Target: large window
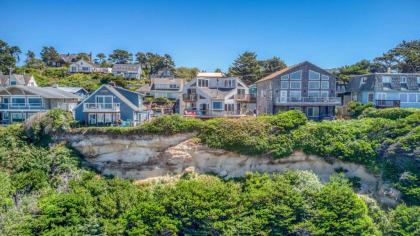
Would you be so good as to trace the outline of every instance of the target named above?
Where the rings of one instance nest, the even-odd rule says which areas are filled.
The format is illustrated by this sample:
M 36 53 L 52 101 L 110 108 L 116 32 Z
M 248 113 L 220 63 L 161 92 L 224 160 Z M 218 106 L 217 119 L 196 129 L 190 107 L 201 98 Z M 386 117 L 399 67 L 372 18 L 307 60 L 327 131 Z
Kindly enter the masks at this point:
M 320 82 L 318 81 L 309 81 L 308 84 L 308 88 L 311 89 L 319 89 L 320 87 Z
M 289 82 L 287 81 L 281 81 L 281 89 L 288 89 L 289 87 Z
M 216 110 L 222 110 L 223 109 L 222 104 L 222 102 L 218 101 L 214 101 L 212 104 L 213 109 Z
M 210 81 L 203 79 L 198 79 L 198 87 L 208 87 L 208 82 Z
M 329 91 L 321 91 L 321 97 L 326 98 L 330 97 L 329 96 Z
M 12 97 L 12 104 L 18 106 L 18 105 L 22 106 L 20 105 L 25 105 L 25 98 L 21 97 Z
M 420 84 L 420 77 L 417 77 L 417 83 Z
M 286 75 L 281 76 L 281 80 L 288 80 L 289 79 L 289 75 L 288 74 Z
M 301 89 L 301 82 L 300 81 L 296 82 L 298 81 L 291 81 L 290 84 L 290 89 Z
M 319 108 L 317 107 L 308 107 L 307 110 L 307 116 L 310 117 L 318 117 L 319 115 Z
M 408 101 L 407 94 L 405 93 L 400 93 L 400 102 L 403 103 L 407 102 Z
M 320 80 L 320 73 L 310 70 L 309 71 L 309 80 Z
M 302 70 L 300 70 L 295 72 L 294 72 L 290 74 L 290 80 L 301 80 L 302 76 Z
M 325 75 L 321 75 L 321 80 L 329 80 L 329 76 Z
M 406 76 L 402 76 L 401 79 L 401 83 L 407 83 L 407 77 Z
M 234 111 L 234 104 L 225 104 L 225 111 Z
M 322 81 L 321 84 L 321 89 L 329 89 L 329 81 Z
M 316 98 L 319 97 L 319 93 L 321 92 L 317 91 L 309 91 L 308 93 L 308 97 Z
M 28 98 L 28 100 L 29 106 L 36 107 L 41 107 L 42 103 L 42 99 L 40 98 Z
M 291 101 L 299 101 L 301 97 L 301 91 L 290 91 L 290 95 Z
M 409 94 L 408 97 L 408 102 L 416 102 L 416 94 Z

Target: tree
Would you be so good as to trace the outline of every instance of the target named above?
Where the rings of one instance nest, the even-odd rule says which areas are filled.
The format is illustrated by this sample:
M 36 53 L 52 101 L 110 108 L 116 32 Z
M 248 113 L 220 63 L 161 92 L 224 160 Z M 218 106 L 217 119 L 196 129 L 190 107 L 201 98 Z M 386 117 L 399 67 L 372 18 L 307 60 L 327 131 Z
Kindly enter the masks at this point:
M 16 63 L 20 60 L 19 56 L 21 52 L 20 48 L 16 46 L 10 46 L 5 42 L 1 40 L 0 41 L 0 72 L 7 74 L 9 73 L 11 68 L 12 70 L 16 67 Z
M 175 64 L 171 56 L 167 54 L 165 54 L 162 56 L 158 54 L 149 52 L 145 53 L 141 52 L 137 52 L 139 53 L 136 53 L 136 62 L 140 64 L 145 72 L 146 72 L 146 76 L 149 76 L 156 73 L 160 70 L 166 68 L 172 70 L 170 71 L 175 71 Z
M 96 56 L 96 60 L 95 60 L 97 64 L 101 64 L 105 61 L 106 57 L 107 56 L 103 53 L 98 53 Z
M 396 69 L 400 72 L 405 73 L 416 73 L 420 72 L 420 40 L 415 40 L 411 41 L 404 41 L 398 45 L 394 48 L 385 53 L 381 56 L 374 59 L 374 61 L 379 63 L 387 67 L 391 67 L 392 69 Z
M 260 66 L 262 67 L 262 71 L 263 77 L 268 75 L 279 70 L 283 69 L 287 67 L 285 63 L 280 58 L 276 57 L 272 57 L 272 58 L 265 60 L 259 61 Z
M 41 59 L 37 59 L 35 53 L 32 51 L 28 50 L 26 54 L 25 67 L 30 68 L 40 69 L 44 68 L 44 64 Z
M 216 68 L 214 72 L 217 73 L 222 73 L 222 70 L 220 68 Z
M 179 67 L 180 68 L 176 68 L 175 75 L 180 78 L 182 78 L 188 81 L 193 80 L 191 79 L 195 78 L 199 71 L 199 69 L 197 68 Z
M 60 60 L 60 56 L 56 49 L 53 47 L 43 47 L 42 51 L 41 52 L 41 58 L 44 63 L 48 66 L 56 66 L 59 64 Z
M 346 82 L 350 80 L 350 76 L 355 75 L 360 75 L 370 73 L 381 72 L 385 72 L 386 70 L 386 66 L 376 62 L 371 62 L 368 60 L 362 60 L 352 65 L 348 65 L 338 68 L 338 72 L 333 73 L 340 79 L 340 80 Z
M 116 49 L 108 56 L 109 60 L 115 64 L 127 64 L 132 62 L 132 53 L 129 53 L 128 51 L 120 49 Z
M 81 52 L 83 53 L 78 53 L 77 55 L 77 59 L 81 60 L 80 59 L 87 61 L 91 61 L 91 59 L 90 54 L 86 53 Z
M 261 73 L 259 64 L 257 60 L 257 55 L 253 52 L 246 51 L 237 58 L 229 69 L 229 75 L 232 76 L 238 76 L 242 77 L 243 81 L 248 84 L 251 84 L 255 82 L 259 79 L 261 78 Z

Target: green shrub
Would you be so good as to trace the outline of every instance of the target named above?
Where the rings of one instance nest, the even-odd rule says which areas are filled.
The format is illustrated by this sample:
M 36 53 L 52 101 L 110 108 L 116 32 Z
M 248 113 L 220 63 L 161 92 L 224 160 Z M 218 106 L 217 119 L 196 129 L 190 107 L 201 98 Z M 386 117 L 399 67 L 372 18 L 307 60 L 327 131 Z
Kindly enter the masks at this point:
M 356 118 L 360 116 L 363 112 L 365 110 L 374 106 L 373 105 L 372 103 L 365 104 L 359 103 L 361 102 L 350 101 L 347 106 L 348 106 L 348 110 L 350 113 L 352 118 Z
M 413 109 L 395 108 L 391 108 L 379 109 L 373 108 L 369 108 L 364 110 L 360 117 L 361 118 L 382 118 L 394 120 L 405 118 L 415 113 L 420 114 L 420 109 Z

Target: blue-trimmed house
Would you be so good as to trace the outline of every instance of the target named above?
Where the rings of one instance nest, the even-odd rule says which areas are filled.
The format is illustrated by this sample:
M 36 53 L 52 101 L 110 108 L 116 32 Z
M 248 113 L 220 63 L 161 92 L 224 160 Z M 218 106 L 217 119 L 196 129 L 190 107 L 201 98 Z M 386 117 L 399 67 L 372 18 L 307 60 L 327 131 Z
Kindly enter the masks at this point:
M 149 118 L 148 112 L 144 110 L 142 98 L 141 94 L 127 90 L 123 88 L 109 85 L 103 85 L 80 103 L 75 109 L 75 119 L 82 124 L 87 125 L 110 125 L 114 124 L 133 125 L 141 124 L 142 123 Z
M 353 76 L 348 85 L 346 91 L 351 95 L 351 100 L 360 102 L 364 104 L 373 103 L 378 108 L 394 107 L 409 108 L 420 108 L 420 73 L 394 73 L 389 72 L 385 73 L 376 73 Z

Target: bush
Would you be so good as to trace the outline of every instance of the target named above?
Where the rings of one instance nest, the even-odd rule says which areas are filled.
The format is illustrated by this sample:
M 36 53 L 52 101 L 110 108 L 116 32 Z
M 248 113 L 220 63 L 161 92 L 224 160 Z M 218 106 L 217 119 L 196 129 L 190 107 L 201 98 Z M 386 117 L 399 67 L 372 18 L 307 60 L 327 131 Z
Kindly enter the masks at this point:
M 356 118 L 360 116 L 363 112 L 365 109 L 373 107 L 373 104 L 371 103 L 365 104 L 359 103 L 361 102 L 350 101 L 347 106 L 348 106 L 348 110 L 350 113 L 352 118 Z
M 420 114 L 420 109 L 414 109 L 394 108 L 378 109 L 374 108 L 370 107 L 372 108 L 365 109 L 362 113 L 360 117 L 361 118 L 382 118 L 394 120 L 401 119 L 405 118 L 415 113 Z

